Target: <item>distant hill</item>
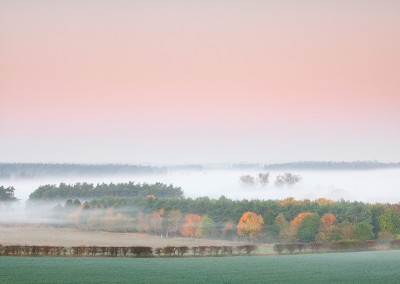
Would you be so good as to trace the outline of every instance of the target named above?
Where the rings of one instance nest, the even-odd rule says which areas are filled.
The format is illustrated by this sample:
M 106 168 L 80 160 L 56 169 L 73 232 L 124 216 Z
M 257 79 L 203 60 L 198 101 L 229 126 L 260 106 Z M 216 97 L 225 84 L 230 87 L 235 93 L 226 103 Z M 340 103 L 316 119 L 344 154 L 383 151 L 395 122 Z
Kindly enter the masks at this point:
M 383 169 L 400 168 L 400 163 L 384 163 L 376 161 L 363 161 L 343 162 L 321 161 L 301 161 L 299 162 L 294 162 L 275 164 L 264 165 L 264 170 L 362 170 L 379 169 Z
M 142 174 L 162 174 L 175 171 L 195 171 L 225 169 L 240 170 L 341 170 L 360 170 L 400 168 L 400 163 L 384 163 L 376 161 L 362 161 L 344 162 L 322 161 L 301 161 L 297 162 L 266 164 L 252 163 L 227 164 L 217 166 L 209 165 L 192 164 L 182 165 L 154 166 L 125 164 L 72 164 L 62 163 L 58 164 L 54 163 L 0 163 L 0 179 L 14 178 L 25 179 L 44 177 L 57 176 L 67 177 L 70 176 L 94 176 Z
M 0 178 L 33 178 L 49 176 L 85 176 L 108 175 L 112 175 L 146 173 L 162 173 L 167 172 L 167 167 L 160 167 L 139 165 L 119 164 L 64 164 L 42 163 L 0 163 Z

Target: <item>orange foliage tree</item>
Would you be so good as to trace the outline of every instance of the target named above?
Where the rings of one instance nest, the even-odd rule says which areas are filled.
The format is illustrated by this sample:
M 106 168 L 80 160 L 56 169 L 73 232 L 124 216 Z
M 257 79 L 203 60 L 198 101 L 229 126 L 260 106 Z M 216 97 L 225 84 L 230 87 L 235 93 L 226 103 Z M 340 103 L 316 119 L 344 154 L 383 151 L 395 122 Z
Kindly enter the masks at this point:
M 312 215 L 312 213 L 308 212 L 300 212 L 290 223 L 290 231 L 292 236 L 295 236 L 297 234 L 297 230 L 299 225 L 303 220 L 306 216 Z
M 298 225 L 299 225 L 304 218 L 305 217 L 309 215 L 312 215 L 312 213 L 308 212 L 302 212 L 300 213 L 291 221 L 290 226 L 295 229 L 297 230 Z
M 256 235 L 257 233 L 262 231 L 263 227 L 264 221 L 261 215 L 257 215 L 256 213 L 247 211 L 249 212 L 244 213 L 240 219 L 238 224 L 237 227 L 237 232 L 239 236 L 243 236 L 248 237 L 252 240 L 256 239 Z
M 196 214 L 187 214 L 184 219 L 184 222 L 180 231 L 183 236 L 191 236 L 189 237 L 197 236 L 195 237 L 199 236 L 200 232 L 199 228 L 201 224 L 202 218 L 200 215 Z
M 321 218 L 321 226 L 329 227 L 330 226 L 334 225 L 336 218 L 335 214 L 324 214 Z
M 321 224 L 319 229 L 317 238 L 321 241 L 332 241 L 337 230 L 337 227 L 335 223 L 337 217 L 333 214 L 324 214 L 321 218 Z
M 316 199 L 315 201 L 318 205 L 323 206 L 321 205 L 333 204 L 334 202 L 334 201 L 329 199 L 323 198 L 318 198 L 320 199 Z

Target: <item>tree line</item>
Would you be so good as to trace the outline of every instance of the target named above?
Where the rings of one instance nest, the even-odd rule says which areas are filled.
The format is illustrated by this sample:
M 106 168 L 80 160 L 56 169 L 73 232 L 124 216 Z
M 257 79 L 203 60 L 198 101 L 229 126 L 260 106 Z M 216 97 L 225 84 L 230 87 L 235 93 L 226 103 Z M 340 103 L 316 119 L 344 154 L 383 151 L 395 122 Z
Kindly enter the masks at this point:
M 183 198 L 183 192 L 181 188 L 161 183 L 150 184 L 142 183 L 129 182 L 127 183 L 114 183 L 106 184 L 104 183 L 95 185 L 91 183 L 82 183 L 68 184 L 62 183 L 58 185 L 45 185 L 38 187 L 35 191 L 30 194 L 29 199 L 30 201 L 37 200 L 65 200 L 69 198 L 91 199 L 109 196 L 118 197 L 134 197 L 143 196 L 141 197 L 151 196 L 159 198 Z
M 65 226 L 88 230 L 100 230 L 126 232 L 138 232 L 167 237 L 180 236 L 235 240 L 249 240 L 253 241 L 290 243 L 297 242 L 331 242 L 343 240 L 373 240 L 388 241 L 397 239 L 400 232 L 400 204 L 372 204 L 360 202 L 334 201 L 322 198 L 313 201 L 309 200 L 296 200 L 292 198 L 281 200 L 233 200 L 223 197 L 216 199 L 210 199 L 206 197 L 193 199 L 189 198 L 151 198 L 147 197 L 119 198 L 111 197 L 96 199 L 82 203 L 78 200 L 68 200 L 64 206 L 59 205 L 54 209 L 55 219 L 66 220 Z

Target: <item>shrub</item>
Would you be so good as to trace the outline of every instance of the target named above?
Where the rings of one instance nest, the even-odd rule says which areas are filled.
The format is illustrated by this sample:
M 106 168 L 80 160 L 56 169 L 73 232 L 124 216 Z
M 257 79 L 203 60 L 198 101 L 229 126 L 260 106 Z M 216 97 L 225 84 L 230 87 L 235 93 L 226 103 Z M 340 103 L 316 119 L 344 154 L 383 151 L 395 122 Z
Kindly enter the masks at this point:
M 258 248 L 256 247 L 258 246 L 252 245 L 244 245 L 242 246 L 237 246 L 237 249 L 239 253 L 242 252 L 244 252 L 249 255 Z
M 294 253 L 294 252 L 298 247 L 296 243 L 288 243 L 290 244 L 285 244 L 285 249 L 290 253 Z
M 400 249 L 398 248 L 400 248 L 400 240 L 393 240 L 391 241 L 390 242 L 390 248 Z
M 76 256 L 80 256 L 84 253 L 85 249 L 85 247 L 83 246 L 75 246 L 77 247 L 72 247 L 72 254 Z
M 231 246 L 223 246 L 222 249 L 222 254 L 227 255 L 232 255 L 233 253 L 233 247 Z
M 198 251 L 201 256 L 205 256 L 204 255 L 207 251 L 208 250 L 208 246 L 198 246 Z
M 331 244 L 331 248 L 335 250 L 339 250 L 358 249 L 360 248 L 360 241 L 356 240 L 343 240 L 339 241 L 336 241 Z
M 283 253 L 284 249 L 285 249 L 284 244 L 275 244 L 273 248 L 274 251 L 280 254 Z
M 107 247 L 100 247 L 98 248 L 102 255 L 105 256 L 108 251 Z
M 174 254 L 175 254 L 176 248 L 177 247 L 171 246 L 165 246 L 163 250 L 165 255 L 170 256 Z
M 368 249 L 371 249 L 376 247 L 377 245 L 377 241 L 375 240 L 367 240 L 363 243 L 365 243 L 365 247 Z
M 127 255 L 129 252 L 129 248 L 127 247 L 120 247 L 120 251 L 122 255 L 123 256 L 127 256 Z
M 143 257 L 150 256 L 152 253 L 153 252 L 151 247 L 140 246 L 136 246 L 134 247 L 129 247 L 129 249 L 132 254 L 137 257 Z
M 188 252 L 189 251 L 189 247 L 187 246 L 181 246 L 176 248 L 178 255 L 182 256 Z
M 319 242 L 313 242 L 309 243 L 310 250 L 311 248 L 314 251 L 318 251 L 322 248 L 324 247 L 323 243 Z
M 298 248 L 299 252 L 301 252 L 306 249 L 307 245 L 306 243 L 298 243 L 297 246 L 297 250 Z
M 116 247 L 111 246 L 113 247 L 108 247 L 109 255 L 113 257 L 119 256 L 118 255 L 119 249 L 120 248 Z
M 161 256 L 161 254 L 165 253 L 164 252 L 163 248 L 156 248 L 154 252 L 156 255 Z

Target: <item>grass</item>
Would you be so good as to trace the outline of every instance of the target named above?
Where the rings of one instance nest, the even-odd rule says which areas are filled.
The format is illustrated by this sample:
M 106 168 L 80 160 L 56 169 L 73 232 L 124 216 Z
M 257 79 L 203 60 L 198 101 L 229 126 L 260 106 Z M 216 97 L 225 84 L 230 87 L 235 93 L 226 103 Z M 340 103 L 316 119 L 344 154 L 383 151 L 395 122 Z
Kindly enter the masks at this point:
M 80 258 L 37 257 L 0 257 L 1 277 L 1 283 L 245 283 L 398 283 L 400 278 L 400 251 L 371 251 L 367 252 L 336 253 L 300 255 L 234 257 L 184 258 Z

